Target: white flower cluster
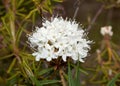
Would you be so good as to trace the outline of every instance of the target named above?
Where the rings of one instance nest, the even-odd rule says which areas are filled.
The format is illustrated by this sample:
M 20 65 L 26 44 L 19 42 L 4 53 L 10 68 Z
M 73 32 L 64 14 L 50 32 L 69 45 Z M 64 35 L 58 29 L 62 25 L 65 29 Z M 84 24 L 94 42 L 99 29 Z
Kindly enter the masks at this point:
M 112 30 L 112 26 L 104 26 L 106 27 L 101 27 L 101 31 L 100 31 L 103 36 L 107 35 L 106 34 L 110 36 L 114 35 L 113 34 Z
M 85 38 L 84 29 L 83 31 L 81 27 L 78 26 L 80 25 L 75 22 L 76 21 L 71 21 L 67 19 L 65 20 L 61 17 L 57 17 L 55 18 L 51 18 L 51 21 L 46 20 L 42 25 L 44 26 L 40 27 L 36 27 L 35 33 L 34 31 L 31 35 L 29 35 L 28 39 L 31 47 L 36 49 L 32 55 L 36 57 L 36 61 L 39 61 L 41 59 L 46 59 L 47 61 L 51 61 L 53 59 L 58 59 L 56 58 L 60 57 L 64 60 L 62 61 L 66 61 L 67 57 L 69 57 L 76 61 L 77 60 L 81 61 L 79 62 L 84 62 L 83 57 L 84 59 L 87 55 L 88 51 L 90 48 L 89 44 L 92 42 L 86 39 Z

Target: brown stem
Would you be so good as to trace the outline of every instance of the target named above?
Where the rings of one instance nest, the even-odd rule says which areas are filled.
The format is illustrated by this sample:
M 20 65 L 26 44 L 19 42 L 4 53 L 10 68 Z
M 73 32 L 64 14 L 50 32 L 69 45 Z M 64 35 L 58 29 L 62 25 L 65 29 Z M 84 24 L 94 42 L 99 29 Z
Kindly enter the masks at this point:
M 60 69 L 59 72 L 62 84 L 62 86 L 67 86 L 64 78 L 63 73 L 64 73 L 62 69 Z
M 21 60 L 19 56 L 19 51 L 17 47 L 14 47 L 14 54 L 17 59 L 20 64 L 21 62 Z
M 95 15 L 88 27 L 86 31 L 90 31 L 92 26 L 95 22 L 98 17 L 101 13 L 103 11 L 104 5 L 102 5 Z
M 73 18 L 74 19 L 75 19 L 78 13 L 80 5 L 83 0 L 82 1 L 78 0 L 75 2 L 75 5 L 77 5 L 76 8 Z

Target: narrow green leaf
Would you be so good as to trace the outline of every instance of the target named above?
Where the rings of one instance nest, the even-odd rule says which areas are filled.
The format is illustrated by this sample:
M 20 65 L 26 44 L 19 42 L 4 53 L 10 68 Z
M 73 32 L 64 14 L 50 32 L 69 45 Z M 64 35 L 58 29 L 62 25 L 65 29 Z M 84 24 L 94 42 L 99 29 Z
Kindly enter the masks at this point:
M 23 49 L 22 52 L 21 50 L 19 54 L 22 58 L 23 57 L 30 60 L 34 60 L 33 56 L 27 52 L 26 53 Z
M 22 12 L 26 12 L 26 9 L 25 8 L 21 8 L 17 10 L 19 11 L 16 12 L 16 14 L 21 16 L 22 17 L 26 17 L 26 14 L 25 13 L 23 14 Z
M 60 80 L 42 80 L 40 81 L 35 78 L 36 77 L 31 77 L 34 82 L 35 85 L 37 86 L 41 86 L 45 85 L 52 84 L 60 82 Z
M 20 26 L 20 27 L 17 32 L 16 35 L 16 40 L 17 46 L 20 41 L 20 38 L 22 34 L 24 28 Z
M 75 86 L 80 86 L 80 75 L 79 66 L 79 62 L 78 60 L 77 64 L 75 77 Z
M 63 73 L 65 79 L 68 81 L 68 75 L 65 73 Z
M 119 56 L 115 50 L 112 50 L 113 53 L 117 60 L 120 61 L 120 57 Z
M 68 60 L 68 80 L 69 86 L 74 86 L 73 82 L 72 75 L 70 67 L 70 64 Z
M 51 5 L 51 1 L 49 0 L 47 0 L 47 5 Z
M 81 68 L 79 68 L 79 71 L 87 75 L 89 74 L 84 70 Z M 75 68 L 77 67 L 73 64 L 70 65 Z
M 115 82 L 117 81 L 118 77 L 120 77 L 120 73 L 116 75 L 113 79 L 108 82 L 107 86 L 115 86 Z
M 53 84 L 56 83 L 60 82 L 60 80 L 41 80 L 43 81 L 39 81 L 41 85 Z
M 52 1 L 59 2 L 63 2 L 63 0 L 54 0 Z
M 7 71 L 7 73 L 10 73 L 14 66 L 16 62 L 16 58 L 14 58 L 9 67 Z
M 31 10 L 29 14 L 27 15 L 25 19 L 27 19 L 31 17 L 33 13 L 37 11 L 38 9 L 37 8 L 32 10 Z
M 8 78 L 5 86 L 13 86 L 17 83 L 19 72 L 16 73 L 9 78 Z
M 11 35 L 10 28 L 9 30 L 7 23 L 6 25 L 5 18 L 4 17 L 0 18 L 2 19 L 2 22 L 5 28 L 9 35 Z
M 14 54 L 13 53 L 2 57 L 0 57 L 0 60 L 6 59 L 12 57 Z
M 101 56 L 102 57 L 107 51 L 107 49 L 106 49 L 102 51 Z
M 17 8 L 18 8 L 23 4 L 24 0 L 18 0 Z
M 35 25 L 36 17 L 36 12 L 34 12 L 32 16 L 32 20 L 34 26 Z
M 32 80 L 36 86 L 42 86 L 40 82 L 34 77 L 31 77 Z
M 34 76 L 34 75 L 30 67 L 29 66 L 28 62 L 24 59 L 22 64 L 26 72 L 26 73 L 29 77 Z
M 26 6 L 32 3 L 33 0 L 29 0 L 25 2 L 24 5 Z M 32 7 L 32 6 L 31 5 L 31 7 Z
M 43 70 L 38 73 L 39 76 L 43 75 L 43 74 L 47 73 L 55 68 L 53 68 L 52 66 L 52 68 L 48 68 Z

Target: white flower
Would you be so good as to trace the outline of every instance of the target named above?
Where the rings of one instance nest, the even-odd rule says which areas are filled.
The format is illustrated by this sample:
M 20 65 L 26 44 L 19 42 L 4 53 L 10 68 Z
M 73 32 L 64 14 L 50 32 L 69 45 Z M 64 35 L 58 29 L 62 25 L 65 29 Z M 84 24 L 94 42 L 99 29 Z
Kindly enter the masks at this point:
M 114 35 L 113 34 L 112 30 L 112 26 L 104 26 L 106 27 L 101 27 L 101 31 L 100 31 L 103 36 L 107 35 L 106 34 L 110 36 Z
M 44 26 L 40 27 L 36 27 L 36 31 L 29 35 L 28 39 L 31 47 L 36 49 L 35 50 L 34 53 L 32 55 L 36 57 L 36 61 L 39 61 L 41 59 L 46 59 L 47 61 L 51 61 L 53 59 L 58 59 L 56 58 L 60 57 L 64 60 L 62 61 L 66 61 L 67 57 L 69 57 L 76 61 L 77 60 L 81 61 L 79 62 L 84 62 L 84 60 L 83 60 L 87 55 L 88 51 L 90 48 L 89 44 L 92 42 L 88 40 L 85 37 L 86 35 L 84 31 L 80 26 L 79 28 L 79 24 L 78 24 L 74 21 L 69 20 L 67 19 L 65 20 L 61 17 L 57 17 L 55 18 L 51 18 L 51 21 L 46 20 L 42 25 Z

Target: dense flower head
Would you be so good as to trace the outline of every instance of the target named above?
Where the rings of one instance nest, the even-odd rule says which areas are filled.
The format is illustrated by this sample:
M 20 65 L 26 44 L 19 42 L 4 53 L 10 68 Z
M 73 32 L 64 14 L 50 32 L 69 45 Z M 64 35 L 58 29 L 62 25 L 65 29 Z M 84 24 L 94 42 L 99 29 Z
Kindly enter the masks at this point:
M 112 30 L 112 26 L 104 26 L 106 27 L 101 27 L 101 31 L 100 32 L 103 36 L 107 35 L 112 36 L 113 34 Z
M 46 20 L 42 23 L 42 27 L 36 27 L 36 29 L 33 33 L 29 35 L 28 39 L 31 47 L 35 49 L 34 53 L 31 55 L 35 56 L 36 61 L 39 61 L 41 59 L 46 59 L 47 61 L 51 61 L 53 59 L 58 59 L 56 58 L 60 57 L 64 60 L 62 61 L 66 61 L 67 57 L 69 57 L 76 61 L 77 60 L 81 61 L 79 62 L 84 62 L 83 58 L 85 58 L 86 57 L 88 52 L 90 48 L 89 44 L 92 42 L 88 40 L 87 41 L 85 32 L 79 25 L 79 24 L 74 21 L 68 20 L 70 19 L 65 19 L 65 20 L 61 17 L 57 17 L 53 18 L 53 16 L 50 21 Z

